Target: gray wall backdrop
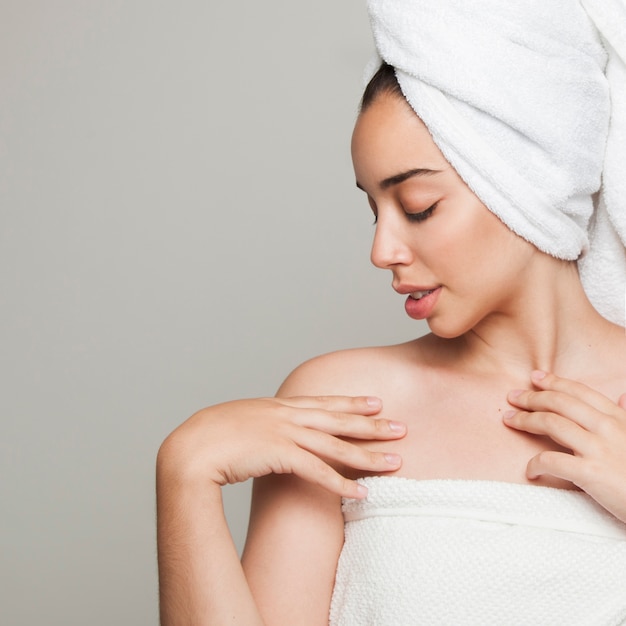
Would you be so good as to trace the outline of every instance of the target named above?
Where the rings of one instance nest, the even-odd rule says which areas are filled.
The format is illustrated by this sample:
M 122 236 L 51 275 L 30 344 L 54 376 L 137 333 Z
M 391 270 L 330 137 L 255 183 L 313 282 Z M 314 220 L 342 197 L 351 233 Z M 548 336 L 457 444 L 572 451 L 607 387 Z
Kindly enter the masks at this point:
M 354 187 L 348 144 L 361 88 L 362 70 L 373 50 L 363 0 L 282 1 L 148 0 L 0 0 L 0 623 L 13 626 L 157 624 L 153 461 L 160 442 L 175 426 L 198 408 L 231 398 L 271 394 L 295 365 L 315 354 L 346 347 L 396 342 L 414 337 L 424 329 L 404 317 L 402 300 L 389 289 L 390 277 L 368 265 L 372 219 L 363 196 Z M 227 511 L 239 546 L 246 532 L 248 484 L 226 489 Z

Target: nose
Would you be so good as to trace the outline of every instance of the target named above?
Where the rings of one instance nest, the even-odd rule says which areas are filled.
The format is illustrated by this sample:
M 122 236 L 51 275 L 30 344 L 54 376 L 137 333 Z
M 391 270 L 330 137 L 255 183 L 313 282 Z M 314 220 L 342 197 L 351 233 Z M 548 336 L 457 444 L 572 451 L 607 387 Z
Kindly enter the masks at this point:
M 377 267 L 383 269 L 390 269 L 394 266 L 399 265 L 407 265 L 411 263 L 413 257 L 411 249 L 406 240 L 406 233 L 403 232 L 402 225 L 393 215 L 387 215 L 383 218 L 379 213 L 375 234 L 371 250 L 370 258 L 372 263 Z

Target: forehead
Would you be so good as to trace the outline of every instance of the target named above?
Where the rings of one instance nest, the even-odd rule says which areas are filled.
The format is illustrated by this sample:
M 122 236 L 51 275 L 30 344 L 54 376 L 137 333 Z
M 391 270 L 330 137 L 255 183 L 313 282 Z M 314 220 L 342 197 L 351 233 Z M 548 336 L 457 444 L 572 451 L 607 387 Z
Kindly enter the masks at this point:
M 432 138 L 427 128 L 404 99 L 395 95 L 381 94 L 358 117 L 352 137 L 352 155 L 355 172 L 358 183 L 366 188 L 401 171 L 418 168 L 442 170 L 450 167 Z

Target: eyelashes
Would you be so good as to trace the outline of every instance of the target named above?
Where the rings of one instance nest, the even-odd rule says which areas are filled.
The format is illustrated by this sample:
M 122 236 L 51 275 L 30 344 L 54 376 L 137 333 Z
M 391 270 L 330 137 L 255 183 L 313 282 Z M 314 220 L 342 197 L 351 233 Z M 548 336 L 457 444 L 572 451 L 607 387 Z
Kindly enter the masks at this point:
M 405 213 L 406 218 L 409 222 L 416 223 L 422 222 L 430 217 L 438 206 L 438 201 L 423 211 L 415 213 Z M 374 218 L 373 225 L 376 225 L 379 217 L 375 214 Z
M 411 222 L 421 222 L 429 218 L 437 207 L 438 203 L 435 203 L 425 210 L 417 213 L 406 213 L 407 219 Z

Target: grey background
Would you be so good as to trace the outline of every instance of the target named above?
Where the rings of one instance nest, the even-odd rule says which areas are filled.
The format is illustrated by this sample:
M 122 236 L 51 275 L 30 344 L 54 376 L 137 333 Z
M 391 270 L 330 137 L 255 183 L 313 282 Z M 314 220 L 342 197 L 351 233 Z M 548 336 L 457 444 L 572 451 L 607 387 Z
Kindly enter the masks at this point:
M 372 49 L 364 1 L 325 0 L 312 3 L 118 0 L 0 0 L 0 603 L 0 623 L 10 625 L 157 624 L 153 459 L 161 441 L 175 426 L 199 408 L 230 398 L 273 394 L 285 375 L 302 360 L 329 350 L 407 340 L 424 329 L 404 317 L 402 300 L 389 289 L 390 277 L 368 265 L 372 219 L 363 196 L 354 187 L 348 144 L 361 88 L 361 75 Z M 227 512 L 238 546 L 245 533 L 249 484 L 226 489 Z

